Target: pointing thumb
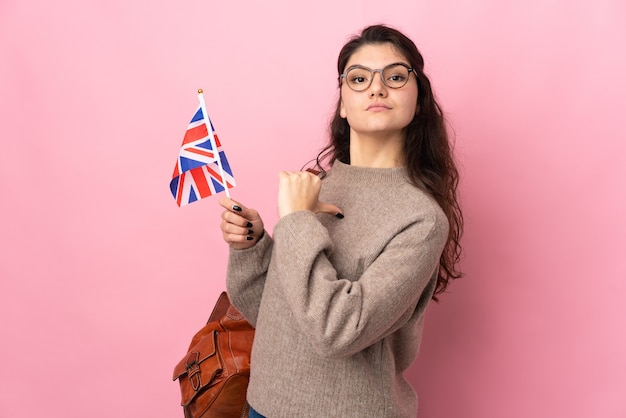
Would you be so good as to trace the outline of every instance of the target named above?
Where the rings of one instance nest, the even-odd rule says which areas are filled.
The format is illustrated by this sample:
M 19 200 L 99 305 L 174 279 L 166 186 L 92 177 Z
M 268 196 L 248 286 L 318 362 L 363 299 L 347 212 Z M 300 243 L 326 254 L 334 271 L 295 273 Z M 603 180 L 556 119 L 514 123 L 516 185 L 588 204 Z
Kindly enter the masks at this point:
M 322 202 L 318 202 L 318 203 L 314 211 L 316 213 L 325 213 L 333 215 L 340 219 L 344 218 L 344 216 L 342 212 L 337 206 L 330 204 Z

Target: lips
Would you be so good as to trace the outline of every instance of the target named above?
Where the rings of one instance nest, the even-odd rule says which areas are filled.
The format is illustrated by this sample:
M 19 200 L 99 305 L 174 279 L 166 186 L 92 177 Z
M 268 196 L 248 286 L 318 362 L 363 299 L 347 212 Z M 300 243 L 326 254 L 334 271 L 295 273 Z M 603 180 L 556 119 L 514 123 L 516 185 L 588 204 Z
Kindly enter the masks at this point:
M 388 110 L 391 108 L 390 107 L 382 103 L 376 102 L 368 105 L 367 110 L 370 111 L 379 111 Z

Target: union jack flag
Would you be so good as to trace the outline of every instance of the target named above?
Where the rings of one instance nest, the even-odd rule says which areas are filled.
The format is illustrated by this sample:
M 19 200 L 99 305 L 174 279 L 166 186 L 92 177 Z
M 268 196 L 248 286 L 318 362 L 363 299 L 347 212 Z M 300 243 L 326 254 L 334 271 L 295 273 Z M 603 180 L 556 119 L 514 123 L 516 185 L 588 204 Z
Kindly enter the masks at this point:
M 228 190 L 224 188 L 225 183 L 229 189 L 236 185 L 233 174 L 218 137 L 208 116 L 200 93 L 199 93 L 200 104 L 189 124 L 183 140 L 179 155 L 170 184 L 170 189 L 179 207 L 186 205 L 224 190 L 228 196 Z M 217 156 L 214 149 L 218 151 Z

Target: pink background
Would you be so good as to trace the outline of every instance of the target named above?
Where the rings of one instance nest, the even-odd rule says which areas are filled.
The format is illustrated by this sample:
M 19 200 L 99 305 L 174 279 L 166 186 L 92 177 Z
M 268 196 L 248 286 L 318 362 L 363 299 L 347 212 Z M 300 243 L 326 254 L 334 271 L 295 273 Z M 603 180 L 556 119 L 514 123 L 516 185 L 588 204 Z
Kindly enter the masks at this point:
M 454 127 L 462 175 L 462 195 L 466 218 L 464 279 L 452 284 L 451 292 L 429 310 L 421 356 L 408 375 L 420 394 L 420 418 L 626 417 L 626 192 L 626 83 L 626 3 L 622 0 L 504 2 L 500 0 L 448 1 L 373 1 L 262 2 L 192 1 L 177 3 L 153 1 L 3 0 L 0 4 L 0 237 L 0 336 L 0 417 L 181 417 L 178 383 L 170 381 L 173 367 L 185 353 L 192 334 L 202 326 L 223 286 L 227 250 L 220 237 L 217 198 L 210 198 L 181 209 L 169 194 L 168 184 L 185 128 L 197 104 L 196 89 L 204 88 L 210 114 L 223 141 L 239 185 L 232 196 L 260 210 L 271 230 L 276 220 L 275 200 L 278 169 L 297 169 L 325 143 L 326 123 L 336 100 L 335 58 L 348 36 L 367 24 L 385 22 L 406 31 L 423 51 L 437 93 Z

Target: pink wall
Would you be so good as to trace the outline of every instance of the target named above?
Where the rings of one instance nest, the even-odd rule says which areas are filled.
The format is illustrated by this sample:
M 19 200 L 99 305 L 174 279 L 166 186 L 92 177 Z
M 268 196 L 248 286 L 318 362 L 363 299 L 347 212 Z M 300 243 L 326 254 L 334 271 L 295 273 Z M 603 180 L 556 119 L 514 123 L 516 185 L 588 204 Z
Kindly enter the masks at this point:
M 499 0 L 395 2 L 366 1 L 264 2 L 189 1 L 185 3 L 65 0 L 60 2 L 4 0 L 0 5 L 0 228 L 0 336 L 0 417 L 180 417 L 178 385 L 170 380 L 172 369 L 184 353 L 192 334 L 202 325 L 222 287 L 227 251 L 220 238 L 217 199 L 208 199 L 179 210 L 169 194 L 168 183 L 186 124 L 196 104 L 195 89 L 205 88 L 209 112 L 224 143 L 239 183 L 232 196 L 260 209 L 270 227 L 276 222 L 275 202 L 277 170 L 299 168 L 324 142 L 325 124 L 336 98 L 334 60 L 347 35 L 368 23 L 385 22 L 405 30 L 422 49 L 439 96 L 454 126 L 463 176 L 462 190 L 466 219 L 464 277 L 429 313 L 421 356 L 409 376 L 420 394 L 422 418 L 626 417 L 626 305 L 623 300 L 626 289 L 626 132 L 623 114 L 626 108 L 626 7 L 623 0 L 508 2 Z

